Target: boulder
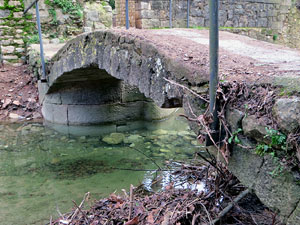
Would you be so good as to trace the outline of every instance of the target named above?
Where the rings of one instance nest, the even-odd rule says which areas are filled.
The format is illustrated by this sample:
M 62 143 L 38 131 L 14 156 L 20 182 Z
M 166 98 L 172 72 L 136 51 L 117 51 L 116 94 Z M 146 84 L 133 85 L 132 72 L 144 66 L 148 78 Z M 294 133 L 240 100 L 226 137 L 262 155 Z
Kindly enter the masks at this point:
M 296 131 L 299 126 L 300 118 L 300 98 L 298 97 L 295 97 L 291 98 L 283 98 L 277 99 L 274 105 L 273 110 L 273 114 L 277 121 L 279 126 L 282 130 L 284 132 L 288 133 Z

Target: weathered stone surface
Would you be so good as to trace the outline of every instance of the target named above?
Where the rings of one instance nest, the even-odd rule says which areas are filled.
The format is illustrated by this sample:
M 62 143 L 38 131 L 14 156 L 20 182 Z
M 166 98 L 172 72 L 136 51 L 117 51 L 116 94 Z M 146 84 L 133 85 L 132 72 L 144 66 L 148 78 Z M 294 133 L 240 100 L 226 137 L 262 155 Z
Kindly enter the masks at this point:
M 244 116 L 244 113 L 236 109 L 228 108 L 226 111 L 226 120 L 229 124 L 233 133 L 235 131 L 239 128 L 241 128 L 241 122 Z
M 299 223 L 300 219 L 300 205 L 298 201 L 298 204 L 296 208 L 295 208 L 293 212 L 289 217 L 287 221 L 287 225 L 294 225 Z
M 296 207 L 300 199 L 300 186 L 296 184 L 295 180 L 291 173 L 287 171 L 285 171 L 276 176 L 276 175 L 272 176 L 271 174 L 278 168 L 279 164 L 275 162 L 273 158 L 269 155 L 264 157 L 264 162 L 256 179 L 256 185 L 255 189 L 257 195 L 264 204 L 269 206 L 276 210 L 280 211 L 280 216 L 285 220 L 289 217 Z M 300 216 L 300 214 L 297 215 Z
M 84 12 L 83 10 L 84 16 L 84 28 L 86 33 L 90 28 L 91 31 L 99 29 L 110 28 L 112 25 L 112 9 L 110 5 L 104 5 L 100 2 L 86 2 L 84 6 Z
M 266 141 L 264 137 L 267 133 L 266 130 L 266 126 L 253 115 L 245 117 L 242 121 L 242 125 L 243 131 L 245 136 L 250 137 L 258 141 L 259 142 L 264 142 Z
M 263 163 L 263 158 L 255 154 L 253 150 L 244 149 L 240 147 L 236 146 L 234 146 L 232 154 L 230 158 L 229 159 L 229 164 L 228 164 L 230 171 L 232 171 L 238 178 L 242 183 L 250 188 L 254 188 L 256 184 L 256 180 L 261 167 Z M 244 146 L 251 146 L 252 144 L 246 140 L 242 140 Z
M 299 126 L 300 122 L 300 98 L 296 97 L 292 97 L 294 98 L 285 98 L 277 99 L 274 105 L 273 109 L 273 113 L 277 121 L 280 128 L 284 131 L 288 133 L 295 131 L 296 131 Z
M 5 18 L 9 16 L 10 14 L 10 10 L 5 9 L 7 10 L 1 9 L 0 10 L 0 18 Z
M 111 133 L 111 134 L 106 136 L 101 140 L 104 142 L 108 144 L 114 145 L 122 143 L 125 137 L 124 134 L 120 133 Z
M 168 117 L 177 110 L 175 109 L 163 109 L 159 107 L 153 102 L 144 102 L 144 114 L 143 118 L 146 120 L 151 121 L 156 120 L 160 120 Z
M 17 60 L 18 58 L 18 56 L 14 55 L 3 55 L 3 60 Z
M 2 47 L 2 50 L 3 54 L 12 54 L 13 53 L 15 49 L 14 46 L 6 46 Z
M 299 204 L 300 198 L 300 188 L 293 176 L 289 171 L 284 171 L 278 175 L 272 175 L 279 165 L 269 154 L 264 157 L 258 156 L 253 149 L 247 149 L 240 146 L 234 146 L 231 157 L 229 159 L 228 169 L 246 186 L 252 189 L 262 202 L 273 210 L 278 211 L 283 221 L 290 221 L 286 224 L 296 225 L 300 216 Z M 241 139 L 243 146 L 254 147 L 252 143 L 245 139 Z M 216 148 L 212 146 L 208 148 L 212 154 L 218 155 Z
M 94 124 L 113 123 L 125 121 L 130 120 L 137 120 L 142 118 L 143 106 L 143 102 L 135 102 L 133 103 L 129 103 L 125 105 L 119 104 L 95 105 L 68 105 L 68 124 L 73 125 L 85 125 Z

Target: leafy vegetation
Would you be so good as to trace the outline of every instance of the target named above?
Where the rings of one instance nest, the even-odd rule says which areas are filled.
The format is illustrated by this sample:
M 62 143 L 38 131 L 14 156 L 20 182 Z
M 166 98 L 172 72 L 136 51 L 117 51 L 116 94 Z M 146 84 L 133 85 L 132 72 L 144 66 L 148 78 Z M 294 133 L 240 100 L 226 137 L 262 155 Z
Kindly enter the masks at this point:
M 263 156 L 268 153 L 269 154 L 274 157 L 277 157 L 278 155 L 276 151 L 278 149 L 287 151 L 287 147 L 286 136 L 280 132 L 276 130 L 267 128 L 265 128 L 267 133 L 268 134 L 263 137 L 265 138 L 269 138 L 271 142 L 268 144 L 261 144 L 257 145 L 256 149 L 256 153 L 261 156 Z
M 113 8 L 111 9 L 115 9 L 115 0 L 109 0 L 109 5 Z
M 274 170 L 270 172 L 270 175 L 274 176 L 278 176 L 283 171 L 283 167 L 280 163 L 279 155 L 279 151 L 284 150 L 282 151 L 287 151 L 287 136 L 278 131 L 273 129 L 265 128 L 267 133 L 268 134 L 263 137 L 271 139 L 269 144 L 260 144 L 256 146 L 256 153 L 261 156 L 263 156 L 266 154 L 272 155 L 273 161 L 276 166 Z
M 39 43 L 39 38 L 38 34 L 34 34 L 36 35 L 33 35 L 29 37 L 28 38 L 26 41 L 26 43 L 32 44 L 36 44 Z
M 69 13 L 75 15 L 76 15 L 81 18 L 83 17 L 82 8 L 82 7 L 78 2 L 74 2 L 71 0 L 46 0 L 45 3 L 49 5 L 55 5 L 62 9 L 63 13 Z
M 241 144 L 241 140 L 238 138 L 238 134 L 243 131 L 241 130 L 243 129 L 239 128 L 237 130 L 233 132 L 231 137 L 228 139 L 228 143 L 230 144 L 234 142 L 236 144 Z

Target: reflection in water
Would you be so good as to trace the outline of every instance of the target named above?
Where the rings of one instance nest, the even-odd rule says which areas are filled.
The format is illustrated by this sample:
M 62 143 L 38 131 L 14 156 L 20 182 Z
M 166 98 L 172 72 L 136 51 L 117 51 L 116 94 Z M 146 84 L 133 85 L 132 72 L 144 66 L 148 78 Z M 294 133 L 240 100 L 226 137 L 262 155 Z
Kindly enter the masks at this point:
M 123 188 L 128 189 L 130 184 L 137 185 L 142 183 L 150 184 L 153 179 L 154 175 L 150 170 L 156 170 L 157 166 L 151 161 L 154 160 L 159 166 L 163 166 L 165 160 L 185 160 L 192 156 L 197 148 L 194 135 L 189 129 L 185 122 L 174 118 L 159 124 L 149 124 L 148 129 L 124 133 L 125 138 L 122 144 L 116 145 L 110 145 L 102 141 L 102 137 L 74 136 L 63 135 L 44 127 L 40 124 L 22 124 L 0 125 L 0 218 L 1 224 L 16 224 L 20 225 L 31 224 L 41 224 L 49 222 L 49 216 L 57 217 L 57 207 L 62 212 L 69 211 L 72 206 L 71 200 L 80 201 L 86 192 L 91 192 L 93 200 L 102 198 L 115 191 L 120 192 Z M 161 188 L 173 179 L 170 172 L 164 172 L 160 175 L 162 179 L 160 184 Z M 193 184 L 182 183 L 182 188 L 204 189 L 203 183 Z M 149 190 L 153 188 L 149 186 Z

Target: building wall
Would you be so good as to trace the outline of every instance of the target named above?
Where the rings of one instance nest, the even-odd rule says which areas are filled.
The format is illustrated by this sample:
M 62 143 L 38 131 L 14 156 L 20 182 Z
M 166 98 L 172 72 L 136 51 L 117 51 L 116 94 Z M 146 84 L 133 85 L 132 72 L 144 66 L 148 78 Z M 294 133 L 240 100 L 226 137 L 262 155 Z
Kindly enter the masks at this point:
M 126 0 L 115 0 L 115 18 L 114 25 L 118 27 L 124 27 L 126 24 L 125 10 Z M 136 27 L 136 0 L 129 0 L 129 15 L 130 27 Z
M 220 0 L 219 15 L 220 26 L 227 27 L 256 27 L 263 28 L 282 29 L 284 21 L 291 7 L 291 0 Z M 165 27 L 169 27 L 169 0 L 136 0 L 138 7 L 136 7 L 138 17 L 137 18 L 137 23 L 138 27 L 142 28 Z M 208 0 L 190 0 L 190 26 L 209 26 L 209 11 Z M 182 27 L 186 26 L 187 20 L 187 0 L 173 0 L 173 27 Z

